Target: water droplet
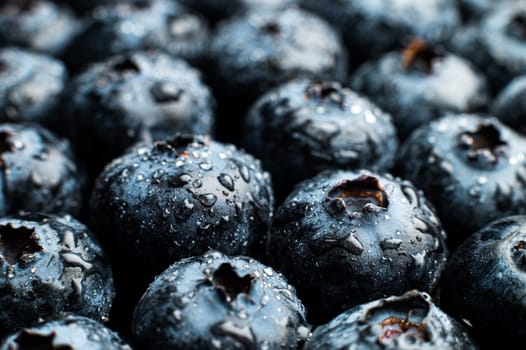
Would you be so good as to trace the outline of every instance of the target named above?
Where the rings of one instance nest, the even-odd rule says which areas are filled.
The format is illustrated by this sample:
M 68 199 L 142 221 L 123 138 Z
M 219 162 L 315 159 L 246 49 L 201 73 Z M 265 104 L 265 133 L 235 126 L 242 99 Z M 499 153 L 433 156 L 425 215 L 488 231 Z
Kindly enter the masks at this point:
M 399 248 L 401 246 L 402 240 L 400 239 L 393 238 L 391 239 L 387 239 L 381 242 L 380 245 L 382 249 L 386 250 L 390 250 Z
M 361 255 L 364 250 L 364 248 L 361 242 L 351 233 L 344 242 L 344 247 L 352 254 L 357 255 Z
M 199 164 L 199 167 L 204 170 L 207 171 L 211 170 L 213 166 L 211 162 L 209 161 L 204 161 Z
M 175 102 L 179 100 L 183 92 L 177 85 L 171 82 L 157 82 L 150 90 L 150 92 L 155 101 L 159 103 Z
M 196 179 L 192 182 L 192 186 L 196 188 L 198 188 L 202 187 L 202 181 L 198 179 Z
M 194 204 L 190 202 L 188 198 L 185 198 L 183 201 L 183 206 L 184 204 L 185 208 L 189 209 L 193 209 L 194 205 Z
M 268 267 L 265 267 L 267 268 L 263 268 L 265 269 L 263 270 L 266 275 L 271 276 L 275 273 L 274 272 L 272 268 Z
M 368 123 L 372 124 L 376 122 L 376 117 L 371 111 L 367 110 L 365 112 L 365 119 Z
M 144 180 L 144 176 L 141 174 L 140 174 L 137 176 L 137 180 L 140 181 Z
M 229 175 L 224 173 L 222 173 L 218 176 L 218 180 L 220 184 L 226 188 L 231 191 L 234 191 L 235 187 L 233 178 Z
M 477 180 L 478 183 L 482 185 L 487 183 L 488 181 L 488 179 L 484 176 L 480 176 Z
M 244 164 L 240 162 L 235 162 L 236 166 L 238 167 L 239 173 L 241 177 L 244 181 L 248 183 L 250 180 L 250 172 L 247 166 Z
M 198 199 L 204 206 L 209 207 L 213 206 L 217 200 L 217 197 L 213 194 L 209 193 L 207 194 L 203 194 L 199 196 L 198 195 Z

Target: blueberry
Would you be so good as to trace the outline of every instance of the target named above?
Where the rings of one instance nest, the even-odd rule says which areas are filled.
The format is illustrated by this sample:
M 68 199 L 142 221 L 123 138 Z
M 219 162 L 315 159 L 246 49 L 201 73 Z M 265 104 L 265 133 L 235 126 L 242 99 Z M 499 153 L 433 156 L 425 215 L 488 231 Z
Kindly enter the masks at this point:
M 114 294 L 112 272 L 105 256 L 98 243 L 87 228 L 69 215 L 25 214 L 27 215 L 0 218 L 0 334 L 20 328 L 33 326 L 42 321 L 55 319 L 65 313 L 70 312 L 104 321 L 108 316 Z
M 88 18 L 85 29 L 77 36 L 69 46 L 64 57 L 67 64 L 74 72 L 90 63 L 100 61 L 115 55 L 143 50 L 154 49 L 165 52 L 170 55 L 197 62 L 202 58 L 207 47 L 209 36 L 207 23 L 201 18 L 189 12 L 175 1 L 167 0 L 138 0 L 132 1 L 118 0 L 96 8 Z
M 325 322 L 345 310 L 358 304 L 378 298 L 403 293 L 413 288 L 431 293 L 446 263 L 445 233 L 432 207 L 424 197 L 411 183 L 388 175 L 382 176 L 363 170 L 358 172 L 340 171 L 323 173 L 314 178 L 300 183 L 277 210 L 268 243 L 268 256 L 271 266 L 282 272 L 297 289 L 308 310 L 311 321 L 315 323 Z
M 58 56 L 62 53 L 65 48 L 77 33 L 80 29 L 80 23 L 69 8 L 57 5 L 55 2 L 46 0 L 4 0 L 0 5 L 0 46 L 15 45 Z
M 338 36 L 326 22 L 313 15 L 295 8 L 290 8 L 283 10 L 251 12 L 228 20 L 219 27 L 210 48 L 211 61 L 207 69 L 210 76 L 211 84 L 218 99 L 220 122 L 218 135 L 230 141 L 237 141 L 241 121 L 251 104 L 263 93 L 269 89 L 291 79 L 301 77 L 342 81 L 346 78 L 347 64 L 346 52 Z
M 139 348 L 144 349 L 287 349 L 296 348 L 309 332 L 303 306 L 295 294 L 294 288 L 287 283 L 283 277 L 269 267 L 247 257 L 228 257 L 216 252 L 210 252 L 204 255 L 188 258 L 174 264 L 157 277 L 142 298 L 134 313 L 133 328 L 134 338 Z
M 339 349 L 433 349 L 440 350 L 453 349 L 476 350 L 477 346 L 463 327 L 456 321 L 441 310 L 431 301 L 431 297 L 427 294 L 413 290 L 401 296 L 394 296 L 369 302 L 346 311 L 325 325 L 318 327 L 307 344 L 304 350 Z
M 394 157 L 398 144 L 390 116 L 384 113 L 366 99 L 337 82 L 317 81 L 302 79 L 284 84 L 261 97 L 253 107 L 247 117 L 243 135 L 245 148 L 263 160 L 264 167 L 272 173 L 277 198 L 283 199 L 297 182 L 311 177 L 323 170 L 343 168 L 352 169 L 368 168 L 377 171 L 388 171 L 394 163 Z
M 469 62 L 462 58 L 445 51 L 438 46 L 429 45 L 420 39 L 416 39 L 402 51 L 397 51 L 386 54 L 376 60 L 366 62 L 355 72 L 351 85 L 357 90 L 368 96 L 382 108 L 392 115 L 394 123 L 401 138 L 405 138 L 416 128 L 442 116 L 447 112 L 475 112 L 483 109 L 488 102 L 488 95 L 486 83 L 483 76 L 474 69 Z
M 339 29 L 344 35 L 345 40 L 355 63 L 361 63 L 384 52 L 390 51 L 402 46 L 415 37 L 420 37 L 430 43 L 440 43 L 448 40 L 460 23 L 460 17 L 455 0 L 430 0 L 418 1 L 394 0 L 390 1 L 378 0 L 340 0 L 325 2 L 314 0 L 303 0 L 304 7 L 324 17 Z
M 214 22 L 221 20 L 223 20 L 228 17 L 252 11 L 284 9 L 288 7 L 297 5 L 300 1 L 298 0 L 218 0 L 180 0 L 180 2 L 192 9 L 193 9 L 202 13 L 209 19 Z
M 94 230 L 108 247 L 108 251 L 115 265 L 117 281 L 125 291 L 123 304 L 134 304 L 153 277 L 175 261 L 182 258 L 203 253 L 210 249 L 216 249 L 231 255 L 263 255 L 263 241 L 270 228 L 273 206 L 273 198 L 269 175 L 261 169 L 259 162 L 252 157 L 230 145 L 225 145 L 201 136 L 179 135 L 168 140 L 137 146 L 109 164 L 98 178 L 92 195 L 90 208 L 91 220 Z
M 468 321 L 473 327 L 474 332 L 486 343 L 489 339 L 497 348 L 507 343 L 512 342 L 512 348 L 526 340 L 526 321 L 523 315 L 526 313 L 525 294 L 526 286 L 525 279 L 526 263 L 526 216 L 518 216 L 502 217 L 492 222 L 470 236 L 452 255 L 444 274 L 442 284 L 442 302 L 444 306 L 451 314 Z
M 203 134 L 211 133 L 214 121 L 213 111 L 214 101 L 208 88 L 204 85 L 198 72 L 183 61 L 160 53 L 138 53 L 116 56 L 93 66 L 75 78 L 64 97 L 63 113 L 57 116 L 54 129 L 62 131 L 72 141 L 78 152 L 80 158 L 87 163 L 92 173 L 97 174 L 106 163 L 119 155 L 129 146 L 139 140 L 146 141 L 161 139 L 179 132 L 187 132 Z
M 59 61 L 48 56 L 16 48 L 2 48 L 0 54 L 0 121 L 5 122 L 10 121 L 15 122 L 24 121 L 44 123 L 48 122 L 49 116 L 54 110 L 58 104 L 60 95 L 64 89 L 68 76 L 65 66 Z
M 500 123 L 498 119 L 473 115 L 449 115 L 415 131 L 402 147 L 399 155 L 398 170 L 399 175 L 410 180 L 423 190 L 430 201 L 434 204 L 445 227 L 452 245 L 458 244 L 470 234 L 495 218 L 526 212 L 526 160 L 525 156 L 526 140 L 509 128 Z
M 524 53 L 526 49 L 526 4 L 520 1 L 505 1 L 496 6 L 483 17 L 480 22 L 473 24 L 458 32 L 450 43 L 453 50 L 473 62 L 487 77 L 494 94 L 497 92 L 516 76 L 526 73 L 526 59 Z
M 0 215 L 15 214 L 21 211 L 39 211 L 51 213 L 67 212 L 74 215 L 79 212 L 82 202 L 83 172 L 76 166 L 69 143 L 59 139 L 47 130 L 35 124 L 0 124 Z
M 33 349 L 80 350 L 90 349 L 91 350 L 131 350 L 131 347 L 124 343 L 119 336 L 101 324 L 91 319 L 84 317 L 71 315 L 62 319 L 42 324 L 32 328 L 24 328 L 9 336 L 0 344 L 0 350 L 29 350 Z
M 504 123 L 523 134 L 526 134 L 526 75 L 521 75 L 516 77 L 507 85 L 501 91 L 495 99 L 492 106 L 491 111 L 496 116 Z

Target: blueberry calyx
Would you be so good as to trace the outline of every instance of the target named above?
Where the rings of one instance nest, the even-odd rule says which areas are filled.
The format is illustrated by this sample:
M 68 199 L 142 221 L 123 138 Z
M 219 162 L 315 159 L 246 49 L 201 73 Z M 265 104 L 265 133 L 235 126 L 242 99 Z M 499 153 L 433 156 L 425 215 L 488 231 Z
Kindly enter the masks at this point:
M 416 339 L 419 339 L 425 341 L 429 341 L 429 336 L 425 325 L 421 323 L 413 322 L 409 320 L 412 312 L 410 311 L 405 319 L 401 319 L 395 316 L 391 316 L 383 320 L 380 324 L 382 334 L 378 338 L 378 343 L 382 345 L 387 345 L 395 339 L 399 337 L 403 334 L 410 335 Z
M 194 143 L 196 147 L 210 145 L 210 139 L 205 137 L 197 136 L 189 134 L 179 134 L 174 137 L 163 141 L 156 141 L 154 144 L 155 150 L 162 152 L 176 152 L 183 150 L 180 155 L 187 159 L 190 155 L 186 148 Z
M 13 142 L 12 143 L 11 138 L 16 133 L 12 130 L 7 129 L 0 132 L 0 153 L 11 152 L 15 151 L 15 146 Z
M 254 276 L 250 274 L 248 274 L 242 277 L 238 275 L 231 264 L 227 263 L 223 263 L 214 271 L 211 277 L 211 282 L 214 288 L 222 292 L 226 298 L 227 302 L 231 302 L 236 299 L 239 294 L 249 294 Z
M 460 134 L 458 144 L 461 149 L 467 150 L 468 160 L 479 163 L 486 166 L 494 166 L 503 152 L 503 148 L 507 146 L 507 143 L 501 139 L 500 131 L 496 126 L 490 123 L 480 123 L 474 132 L 467 131 Z
M 517 13 L 511 20 L 507 27 L 507 31 L 509 35 L 513 37 L 522 41 L 526 39 L 526 13 Z
M 513 246 L 512 251 L 512 258 L 516 266 L 517 266 L 522 270 L 526 270 L 526 241 L 522 240 L 521 239 L 518 243 Z
M 140 72 L 140 68 L 137 64 L 133 59 L 132 57 L 128 56 L 126 57 L 125 57 L 121 60 L 117 61 L 112 67 L 113 70 L 122 75 L 127 73 L 131 73 L 135 74 Z
M 356 216 L 370 212 L 376 212 L 380 209 L 387 209 L 388 205 L 388 199 L 383 187 L 375 176 L 363 175 L 353 180 L 345 180 L 333 187 L 328 193 L 327 200 L 332 208 L 338 211 L 344 211 L 352 218 Z
M 305 99 L 315 99 L 319 101 L 330 101 L 335 103 L 341 107 L 344 105 L 345 97 L 340 84 L 335 82 L 311 82 L 305 90 Z
M 266 23 L 260 27 L 261 32 L 262 32 L 265 34 L 273 36 L 279 35 L 281 33 L 281 29 L 279 24 L 276 22 L 270 22 Z
M 53 344 L 56 336 L 56 332 L 52 332 L 48 334 L 41 334 L 36 332 L 23 329 L 20 333 L 15 340 L 16 345 L 9 348 L 15 350 L 31 349 L 54 350 L 72 350 L 71 346 L 65 345 L 59 345 L 57 346 Z
M 43 250 L 43 247 L 38 242 L 38 235 L 36 234 L 34 229 L 23 227 L 14 227 L 10 225 L 0 226 L 0 258 L 7 262 L 10 265 L 15 265 L 23 258 L 27 258 Z
M 411 41 L 409 45 L 405 49 L 402 54 L 402 63 L 404 70 L 408 71 L 413 70 L 421 72 L 427 75 L 431 75 L 433 72 L 434 63 L 443 59 L 444 55 L 438 48 L 428 46 L 422 39 L 418 38 Z

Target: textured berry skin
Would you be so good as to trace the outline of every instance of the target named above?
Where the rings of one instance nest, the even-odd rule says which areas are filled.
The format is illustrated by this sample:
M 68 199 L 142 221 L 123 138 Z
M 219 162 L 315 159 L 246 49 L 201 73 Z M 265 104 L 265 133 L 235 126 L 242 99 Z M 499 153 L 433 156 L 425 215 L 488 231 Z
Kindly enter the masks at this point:
M 460 242 L 470 234 L 495 218 L 526 212 L 526 162 L 525 158 L 526 140 L 494 118 L 484 118 L 473 115 L 449 115 L 415 131 L 402 147 L 398 164 L 398 174 L 414 183 L 425 192 L 430 201 L 434 204 L 446 230 L 450 233 L 448 237 L 453 245 Z
M 405 138 L 416 128 L 442 116 L 448 112 L 475 112 L 483 109 L 488 104 L 488 94 L 487 87 L 484 77 L 475 70 L 468 61 L 460 57 L 428 45 L 420 40 L 414 40 L 405 50 L 388 53 L 375 60 L 367 62 L 358 69 L 353 76 L 351 86 L 366 95 L 380 107 L 392 115 L 393 121 L 401 138 Z
M 20 328 L 34 326 L 39 322 L 58 318 L 64 313 L 70 312 L 100 320 L 105 320 L 109 313 L 114 295 L 112 272 L 105 256 L 99 245 L 88 229 L 69 215 L 26 214 L 22 216 L 5 217 L 0 220 L 0 334 Z
M 0 215 L 15 214 L 21 211 L 39 211 L 49 213 L 67 212 L 74 215 L 78 213 L 82 204 L 81 188 L 83 184 L 83 172 L 76 166 L 69 143 L 59 139 L 47 130 L 35 124 L 0 124 Z
M 264 349 L 290 349 L 297 348 L 298 342 L 303 341 L 309 330 L 306 320 L 303 306 L 296 296 L 294 288 L 278 273 L 255 260 L 245 257 L 228 257 L 216 252 L 210 252 L 202 256 L 188 258 L 174 264 L 156 278 L 142 298 L 134 313 L 133 328 L 134 337 L 139 349 Z
M 446 41 L 460 24 L 460 18 L 455 0 L 394 1 L 372 0 L 337 0 L 326 2 L 315 0 L 301 0 L 304 7 L 324 17 L 344 34 L 344 38 L 352 55 L 353 62 L 359 63 L 386 52 L 401 47 L 415 37 L 420 37 L 431 43 L 438 43 Z
M 251 104 L 262 94 L 271 88 L 294 78 L 304 77 L 318 79 L 343 81 L 346 77 L 347 65 L 347 55 L 339 37 L 326 22 L 307 12 L 294 8 L 284 10 L 251 12 L 245 15 L 232 18 L 220 25 L 211 45 L 210 54 L 211 61 L 208 68 L 211 84 L 218 99 L 220 108 L 219 114 L 223 121 L 223 130 L 218 130 L 218 135 L 230 134 L 235 138 L 238 134 L 236 129 Z
M 196 62 L 203 56 L 208 44 L 209 38 L 208 25 L 202 18 L 190 13 L 176 2 L 169 0 L 142 0 L 136 1 L 118 0 L 98 8 L 88 17 L 86 27 L 72 42 L 65 53 L 65 61 L 72 70 L 76 71 L 90 63 L 101 61 L 115 55 L 143 50 L 157 50 L 165 52 L 170 55 Z
M 406 292 L 411 289 L 418 289 L 429 292 L 433 290 L 445 265 L 446 259 L 445 234 L 431 205 L 411 183 L 389 176 L 380 176 L 363 170 L 358 172 L 343 171 L 322 173 L 318 176 L 300 183 L 277 210 L 268 243 L 268 257 L 271 265 L 283 273 L 296 288 L 308 311 L 310 319 L 315 323 L 325 322 L 350 307 L 373 299 Z
M 177 132 L 187 132 L 203 134 L 211 133 L 214 121 L 213 111 L 214 101 L 208 88 L 202 83 L 200 74 L 183 61 L 160 53 L 146 53 L 138 52 L 133 54 L 117 56 L 93 66 L 74 79 L 64 98 L 64 111 L 55 122 L 57 131 L 66 128 L 65 133 L 76 148 L 81 159 L 86 162 L 93 173 L 97 173 L 108 162 L 119 155 L 129 146 L 138 141 L 149 141 L 171 136 Z
M 153 277 L 175 261 L 185 257 L 204 253 L 210 249 L 216 249 L 231 255 L 263 255 L 263 241 L 270 228 L 273 205 L 273 198 L 269 174 L 262 171 L 258 161 L 234 147 L 218 143 L 201 136 L 180 135 L 171 139 L 133 148 L 109 164 L 97 180 L 91 200 L 90 213 L 94 230 L 106 244 L 120 282 L 126 294 L 121 296 L 131 299 L 123 303 L 135 303 Z
M 496 348 L 508 342 L 512 342 L 513 347 L 526 339 L 526 321 L 524 317 L 526 310 L 525 256 L 526 252 L 526 216 L 521 215 L 499 218 L 472 235 L 454 252 L 447 266 L 442 283 L 442 302 L 445 308 L 453 315 L 467 320 L 472 324 L 475 333 L 485 339 L 491 339 Z
M 261 97 L 253 107 L 247 117 L 243 134 L 244 144 L 248 151 L 262 159 L 264 167 L 272 173 L 277 198 L 285 198 L 297 182 L 314 176 L 324 169 L 354 169 L 367 168 L 376 171 L 388 171 L 394 163 L 394 157 L 398 144 L 390 116 L 384 113 L 366 99 L 360 96 L 336 82 L 325 82 L 302 79 L 284 84 Z
M 65 66 L 59 61 L 48 56 L 16 48 L 2 48 L 0 52 L 0 122 L 18 122 L 22 121 L 46 123 L 49 115 L 58 104 L 60 95 L 64 89 L 68 76 Z
M 25 328 L 7 337 L 0 345 L 0 350 L 50 349 L 55 350 L 84 350 L 88 349 L 93 350 L 131 350 L 131 347 L 123 342 L 118 335 L 94 320 L 84 317 L 71 315 L 62 319 L 50 322 L 31 328 Z
M 341 314 L 327 324 L 317 328 L 305 348 L 307 350 L 353 349 L 360 350 L 403 349 L 470 350 L 476 350 L 477 346 L 459 323 L 439 309 L 432 301 L 428 294 L 413 290 L 401 296 L 393 296 L 360 305 Z
M 522 75 L 515 78 L 504 88 L 503 88 L 495 99 L 491 109 L 493 115 L 499 118 L 502 122 L 523 134 L 526 134 L 526 75 Z
M 234 15 L 238 15 L 243 13 L 270 10 L 281 10 L 298 4 L 300 0 L 218 0 L 180 0 L 180 2 L 192 9 L 193 9 L 202 13 L 209 19 L 214 22 L 221 20 Z
M 498 92 L 516 76 L 526 73 L 526 37 L 524 33 L 526 14 L 526 3 L 519 1 L 501 1 L 498 6 L 494 6 L 480 21 L 457 32 L 450 45 L 454 51 L 468 59 L 478 67 L 486 76 L 494 93 Z
M 0 46 L 5 46 L 14 45 L 53 55 L 60 55 L 65 48 L 77 33 L 80 29 L 80 23 L 75 17 L 71 10 L 65 7 L 57 5 L 55 2 L 46 0 L 4 0 L 0 6 Z

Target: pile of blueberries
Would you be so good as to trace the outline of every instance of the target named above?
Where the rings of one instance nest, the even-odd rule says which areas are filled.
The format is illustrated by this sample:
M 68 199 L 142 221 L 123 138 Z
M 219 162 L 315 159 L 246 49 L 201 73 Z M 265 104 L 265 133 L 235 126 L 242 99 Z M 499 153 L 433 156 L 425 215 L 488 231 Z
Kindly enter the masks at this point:
M 526 0 L 4 0 L 0 2 L 0 349 L 495 349 L 521 349 L 526 340 Z

